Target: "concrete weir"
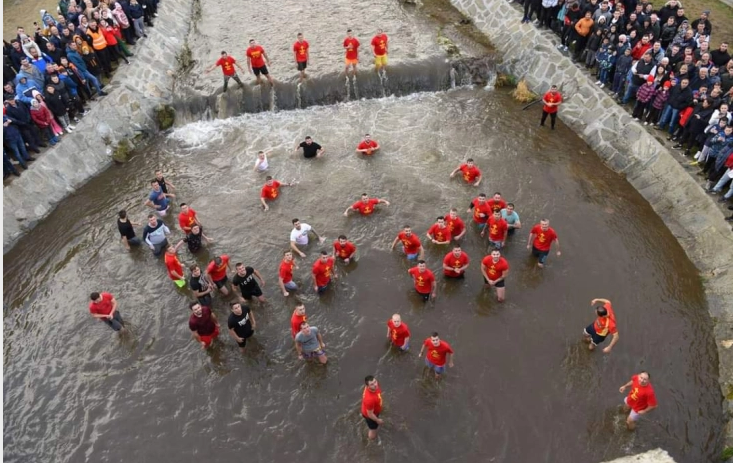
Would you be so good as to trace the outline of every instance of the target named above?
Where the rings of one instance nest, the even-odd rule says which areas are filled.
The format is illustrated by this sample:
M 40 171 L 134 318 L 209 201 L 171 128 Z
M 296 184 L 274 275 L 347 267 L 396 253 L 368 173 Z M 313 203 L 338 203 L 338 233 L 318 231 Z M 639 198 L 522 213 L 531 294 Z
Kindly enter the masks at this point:
M 559 113 L 560 118 L 586 141 L 611 169 L 623 175 L 642 194 L 676 237 L 699 270 L 707 292 L 710 313 L 715 323 L 714 331 L 719 359 L 719 379 L 727 417 L 733 410 L 733 274 L 733 235 L 721 211 L 697 183 L 659 142 L 576 67 L 574 63 L 555 48 L 556 42 L 550 32 L 542 32 L 530 24 L 521 24 L 521 14 L 514 10 L 506 0 L 450 0 L 453 5 L 473 21 L 477 28 L 486 35 L 503 55 L 504 64 L 513 75 L 525 79 L 530 89 L 538 93 L 546 92 L 553 83 L 559 86 L 566 99 Z M 727 448 L 733 446 L 733 422 L 729 421 L 725 431 Z
M 156 132 L 158 127 L 154 111 L 158 105 L 170 101 L 173 80 L 190 22 L 193 0 L 166 0 L 162 5 L 154 27 L 147 29 L 148 38 L 144 39 L 135 50 L 134 65 L 121 64 L 110 83 L 105 89 L 109 95 L 101 99 L 77 125 L 74 132 L 65 136 L 62 142 L 46 152 L 26 171 L 3 190 L 3 252 L 7 252 L 21 236 L 52 211 L 56 204 L 111 164 L 114 155 L 133 148 L 140 137 Z

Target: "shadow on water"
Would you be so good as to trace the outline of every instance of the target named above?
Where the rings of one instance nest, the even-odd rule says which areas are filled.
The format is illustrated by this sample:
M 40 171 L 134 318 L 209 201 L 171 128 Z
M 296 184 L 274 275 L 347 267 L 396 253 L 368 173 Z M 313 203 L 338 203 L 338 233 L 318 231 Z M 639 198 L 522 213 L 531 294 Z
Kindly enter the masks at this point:
M 222 119 L 248 113 L 302 109 L 315 106 L 331 105 L 354 100 L 390 97 L 401 97 L 415 93 L 441 91 L 468 85 L 485 85 L 492 82 L 495 76 L 495 56 L 489 55 L 479 58 L 466 58 L 451 60 L 437 56 L 418 61 L 406 62 L 390 66 L 386 73 L 378 74 L 373 71 L 360 71 L 356 77 L 342 73 L 332 73 L 308 79 L 301 83 L 298 78 L 274 83 L 274 96 L 272 86 L 264 82 L 258 85 L 246 84 L 243 88 L 231 80 L 227 93 L 218 90 L 214 95 L 201 95 L 185 89 L 172 104 L 176 111 L 176 124 L 180 126 L 200 120 Z

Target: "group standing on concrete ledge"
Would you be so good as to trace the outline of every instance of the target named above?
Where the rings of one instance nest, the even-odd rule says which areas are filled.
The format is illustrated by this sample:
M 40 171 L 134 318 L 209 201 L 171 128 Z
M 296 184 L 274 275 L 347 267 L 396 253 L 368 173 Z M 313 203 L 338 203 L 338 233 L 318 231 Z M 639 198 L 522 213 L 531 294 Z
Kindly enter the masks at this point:
M 621 105 L 632 105 L 632 117 L 641 123 L 667 133 L 667 140 L 674 143 L 671 149 L 680 150 L 691 159 L 689 165 L 702 167 L 698 174 L 706 179 L 705 190 L 711 194 L 720 196 L 718 202 L 730 202 L 733 196 L 733 128 L 725 129 L 733 124 L 733 63 L 729 51 L 729 37 L 719 37 L 717 49 L 711 46 L 713 27 L 709 11 L 703 11 L 695 20 L 689 20 L 681 2 L 674 0 L 656 6 L 647 0 L 615 2 L 607 0 L 518 0 L 524 7 L 522 23 L 534 23 L 537 27 L 550 29 L 560 36 L 562 42 L 556 47 L 564 53 L 571 53 L 574 60 L 597 76 L 596 84 L 610 92 Z M 733 214 L 725 219 L 733 221 Z
M 14 162 L 24 169 L 28 168 L 27 163 L 35 160 L 28 152 L 40 154 L 40 148 L 60 142 L 63 134 L 74 130 L 73 122 L 78 122 L 88 112 L 87 105 L 98 97 L 106 96 L 104 78 L 109 79 L 120 62 L 134 65 L 127 58 L 134 56 L 130 48 L 147 35 L 145 27 L 152 27 L 159 0 L 61 0 L 58 4 L 56 17 L 45 10 L 41 10 L 41 23 L 34 22 L 34 31 L 31 36 L 22 26 L 17 27 L 17 35 L 10 42 L 4 41 L 3 96 L 4 105 L 3 154 L 4 177 L 21 175 Z

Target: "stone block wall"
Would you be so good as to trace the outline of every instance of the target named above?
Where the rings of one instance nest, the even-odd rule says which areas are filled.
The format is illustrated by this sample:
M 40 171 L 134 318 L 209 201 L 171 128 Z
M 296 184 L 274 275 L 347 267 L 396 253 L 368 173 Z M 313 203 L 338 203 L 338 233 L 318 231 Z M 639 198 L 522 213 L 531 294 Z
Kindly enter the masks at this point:
M 646 199 L 676 237 L 700 272 L 705 284 L 711 315 L 716 324 L 714 331 L 719 354 L 720 382 L 726 413 L 733 413 L 733 371 L 733 234 L 720 209 L 681 165 L 644 127 L 635 121 L 569 59 L 554 47 L 559 43 L 552 32 L 539 30 L 530 24 L 521 24 L 521 14 L 506 0 L 450 0 L 452 4 L 474 22 L 503 55 L 504 64 L 514 76 L 525 79 L 530 89 L 539 94 L 546 92 L 552 84 L 558 85 L 566 100 L 559 110 L 559 117 L 588 143 L 610 168 L 623 175 Z M 726 430 L 726 446 L 733 446 L 733 426 L 730 421 Z
M 3 252 L 7 252 L 21 236 L 52 211 L 56 204 L 111 164 L 114 150 L 121 140 L 127 140 L 131 147 L 137 135 L 154 133 L 157 129 L 155 109 L 158 104 L 170 101 L 177 64 L 176 56 L 182 47 L 189 28 L 193 0 L 165 0 L 161 5 L 153 27 L 146 30 L 148 37 L 139 42 L 129 65 L 122 63 L 105 89 L 109 95 L 93 103 L 90 113 L 77 124 L 73 133 L 64 136 L 62 142 L 42 154 L 22 175 L 3 189 Z

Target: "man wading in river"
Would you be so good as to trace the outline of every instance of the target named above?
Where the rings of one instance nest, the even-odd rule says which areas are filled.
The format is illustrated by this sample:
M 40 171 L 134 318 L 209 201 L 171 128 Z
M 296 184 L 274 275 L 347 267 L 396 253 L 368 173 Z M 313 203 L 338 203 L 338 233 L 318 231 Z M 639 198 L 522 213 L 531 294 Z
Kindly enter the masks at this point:
M 619 341 L 619 336 L 616 325 L 615 315 L 610 301 L 606 299 L 599 298 L 591 300 L 591 305 L 594 306 L 599 302 L 604 305 L 596 307 L 597 320 L 584 329 L 584 342 L 589 343 L 589 350 L 593 351 L 598 346 L 603 343 L 608 335 L 612 335 L 612 339 L 609 345 L 603 349 L 603 353 L 610 353 L 613 347 Z
M 298 218 L 292 219 L 293 228 L 290 234 L 290 248 L 302 257 L 307 255 L 298 249 L 298 245 L 303 246 L 307 246 L 309 242 L 309 233 L 313 233 L 318 240 L 319 244 L 321 244 L 325 241 L 325 237 L 319 236 L 317 232 L 308 224 L 300 222 Z
M 562 254 L 559 248 L 559 241 L 556 233 L 549 225 L 549 219 L 542 219 L 540 223 L 535 225 L 531 231 L 528 240 L 527 249 L 531 249 L 533 256 L 538 257 L 538 267 L 543 268 L 551 249 L 552 243 L 555 242 L 558 248 L 556 253 L 558 257 Z
M 154 256 L 159 256 L 168 245 L 169 244 L 166 237 L 170 232 L 169 228 L 164 224 L 162 220 L 158 220 L 154 213 L 150 213 L 148 216 L 148 225 L 145 226 L 143 230 L 143 239 L 153 252 Z
M 540 126 L 543 127 L 548 115 L 551 117 L 551 129 L 554 131 L 556 122 L 558 107 L 563 101 L 561 93 L 557 89 L 557 85 L 552 85 L 550 90 L 542 97 L 543 104 L 543 108 Z
M 365 376 L 365 385 L 362 398 L 361 413 L 367 423 L 368 429 L 368 439 L 373 440 L 378 438 L 378 428 L 384 421 L 378 417 L 382 410 L 382 399 L 381 390 L 377 381 L 372 375 Z
M 207 349 L 218 335 L 220 326 L 216 317 L 207 306 L 203 306 L 198 302 L 190 302 L 191 315 L 189 319 L 189 328 L 192 333 L 194 339 L 201 344 L 202 349 Z
M 650 376 L 645 370 L 637 374 L 632 376 L 631 380 L 619 388 L 619 393 L 624 393 L 625 389 L 630 388 L 629 394 L 624 400 L 624 408 L 629 414 L 626 420 L 627 427 L 630 431 L 635 429 L 636 423 L 641 417 L 657 407 L 657 402 L 653 388 L 650 382 Z
M 117 302 L 112 294 L 105 292 L 99 293 L 94 291 L 90 296 L 91 301 L 89 305 L 89 311 L 93 317 L 104 322 L 115 331 L 122 332 L 126 331 L 123 320 L 120 313 L 117 309 Z
M 315 358 L 322 364 L 327 364 L 327 358 L 324 351 L 325 345 L 319 332 L 317 327 L 312 327 L 305 321 L 301 323 L 299 332 L 295 337 L 296 350 L 298 351 L 299 359 L 304 360 L 309 360 Z

